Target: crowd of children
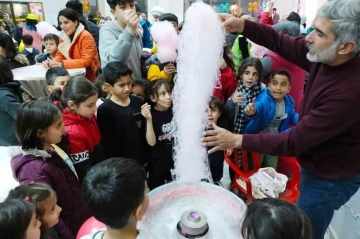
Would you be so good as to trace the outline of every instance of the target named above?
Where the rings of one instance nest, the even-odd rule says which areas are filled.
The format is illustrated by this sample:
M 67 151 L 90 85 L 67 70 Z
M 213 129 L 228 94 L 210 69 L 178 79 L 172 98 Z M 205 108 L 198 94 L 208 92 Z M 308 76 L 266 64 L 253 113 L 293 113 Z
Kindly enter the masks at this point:
M 74 239 L 80 227 L 91 215 L 104 224 L 107 228 L 85 238 L 150 238 L 148 232 L 138 232 L 135 225 L 143 218 L 149 204 L 147 192 L 173 180 L 172 170 L 174 166 L 173 153 L 173 133 L 172 90 L 175 84 L 176 62 L 160 63 L 155 54 L 148 58 L 143 69 L 140 63 L 142 30 L 135 12 L 133 0 L 107 0 L 116 19 L 103 24 L 100 31 L 99 49 L 100 59 L 95 47 L 95 43 L 86 29 L 86 24 L 68 8 L 60 11 L 58 18 L 61 24 L 69 27 L 59 37 L 49 33 L 42 39 L 47 53 L 41 54 L 32 45 L 33 39 L 31 35 L 21 36 L 25 47 L 23 53 L 31 64 L 40 63 L 49 68 L 46 74 L 47 88 L 50 96 L 37 100 L 23 103 L 18 94 L 14 93 L 19 110 L 11 115 L 11 121 L 14 125 L 13 139 L 17 138 L 20 146 L 13 149 L 11 163 L 14 177 L 22 184 L 10 192 L 7 199 L 0 204 L 0 237 L 20 239 L 26 238 L 37 239 Z M 263 67 L 259 58 L 247 57 L 235 68 L 229 48 L 225 46 L 219 69 L 220 73 L 219 84 L 215 87 L 204 116 L 207 126 L 204 130 L 211 129 L 215 124 L 239 134 L 254 133 L 279 133 L 287 130 L 299 120 L 294 108 L 294 101 L 289 94 L 291 87 L 291 76 L 284 69 L 271 74 L 268 86 L 263 83 Z M 277 199 L 257 200 L 249 206 L 244 220 L 242 232 L 245 238 L 261 239 L 266 238 L 290 238 L 309 239 L 311 230 L 306 216 L 294 205 Z M 224 151 L 208 155 L 212 179 L 215 184 L 221 186 L 224 164 Z M 66 68 L 86 67 L 86 77 L 70 77 Z M 171 22 L 178 33 L 178 17 L 166 12 L 158 20 Z M 16 81 L 7 82 L 12 75 L 0 72 L 0 98 L 3 82 L 19 88 Z M 273 156 L 263 155 L 263 166 L 276 168 L 277 160 Z M 95 79 L 100 60 L 102 73 Z M 141 70 L 146 70 L 146 79 L 141 79 Z M 264 215 L 260 221 L 257 216 L 260 211 Z M 0 56 L 0 66 L 4 64 Z M 231 155 L 232 151 L 228 149 L 227 154 Z

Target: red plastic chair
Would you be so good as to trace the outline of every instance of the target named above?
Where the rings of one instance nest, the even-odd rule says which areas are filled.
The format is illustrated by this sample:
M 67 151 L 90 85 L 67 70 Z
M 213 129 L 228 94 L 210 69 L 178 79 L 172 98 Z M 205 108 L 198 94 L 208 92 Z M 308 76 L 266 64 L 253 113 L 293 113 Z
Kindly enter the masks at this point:
M 254 200 L 256 198 L 260 198 L 264 195 L 257 194 L 252 188 L 250 177 L 258 171 L 260 167 L 260 158 L 259 154 L 255 153 L 251 153 L 253 161 L 253 169 L 249 169 L 248 151 L 241 150 L 242 154 L 243 169 L 241 171 L 239 167 L 238 156 L 238 150 L 234 148 L 233 159 L 225 153 L 225 160 L 229 166 L 235 173 L 234 177 L 231 182 L 230 186 L 230 190 L 234 192 L 236 188 L 240 192 L 250 201 Z M 279 198 L 295 203 L 298 198 L 300 193 L 298 187 L 300 180 L 300 166 L 295 158 L 289 157 L 279 156 L 278 165 L 276 171 L 280 173 L 284 174 L 289 177 L 285 191 L 279 195 Z

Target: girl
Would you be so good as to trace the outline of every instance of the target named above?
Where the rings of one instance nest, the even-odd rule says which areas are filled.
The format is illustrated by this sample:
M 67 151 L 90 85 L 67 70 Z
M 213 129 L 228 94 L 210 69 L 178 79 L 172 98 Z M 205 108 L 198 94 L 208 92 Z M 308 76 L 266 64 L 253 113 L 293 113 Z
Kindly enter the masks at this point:
M 6 58 L 0 55 L 0 111 L 0 125 L 3 127 L 0 127 L 0 146 L 5 146 L 20 145 L 16 137 L 14 129 L 16 116 L 17 116 L 17 110 L 20 105 L 23 101 L 22 96 L 21 83 L 17 81 L 14 81 L 14 77 L 12 72 L 10 68 L 10 64 Z
M 233 132 L 238 134 L 242 134 L 245 127 L 250 120 L 250 119 L 245 116 L 244 112 L 247 105 L 255 98 L 260 94 L 261 90 L 265 88 L 265 84 L 261 83 L 261 78 L 263 69 L 261 62 L 258 58 L 250 57 L 244 60 L 240 66 L 238 71 L 239 79 L 237 89 L 233 94 L 226 102 L 225 109 L 234 116 L 233 120 L 234 128 Z M 239 150 L 239 166 L 242 166 L 241 154 Z M 233 178 L 233 171 L 229 168 L 231 178 Z
M 21 185 L 10 191 L 7 199 L 19 199 L 25 198 L 36 205 L 36 210 L 38 219 L 41 223 L 41 239 L 57 239 L 58 237 L 56 233 L 52 228 L 59 223 L 59 219 L 60 213 L 62 209 L 57 204 L 57 197 L 55 192 L 49 185 L 42 183 L 31 183 Z
M 80 181 L 81 182 L 88 170 L 95 164 L 103 160 L 104 158 L 101 142 L 101 138 L 97 123 L 95 114 L 97 109 L 96 104 L 98 97 L 97 89 L 94 84 L 93 84 L 84 77 L 76 77 L 69 80 L 63 89 L 55 89 L 49 96 L 51 102 L 58 101 L 63 113 L 64 122 L 69 142 L 70 149 L 69 150 L 71 160 L 74 165 Z
M 242 234 L 245 239 L 290 239 L 288 238 L 297 239 L 311 239 L 311 228 L 308 217 L 295 205 L 289 202 L 280 199 L 268 198 L 255 200 L 248 206 L 242 227 Z
M 147 142 L 151 147 L 151 158 L 149 161 L 149 186 L 150 190 L 162 185 L 168 182 L 172 181 L 171 172 L 169 171 L 173 168 L 174 164 L 172 156 L 172 119 L 173 115 L 171 107 L 172 104 L 171 87 L 170 83 L 166 80 L 161 80 L 151 81 L 146 89 L 146 103 L 142 106 L 141 111 L 142 115 L 146 118 L 146 138 Z
M 242 134 L 244 128 L 249 120 L 244 116 L 244 110 L 247 104 L 251 103 L 253 99 L 257 97 L 261 90 L 266 87 L 261 81 L 262 72 L 263 70 L 261 62 L 258 58 L 250 57 L 243 61 L 239 69 L 239 78 L 237 89 L 227 101 L 225 107 L 228 111 L 233 113 L 234 117 L 234 133 Z
M 69 239 L 73 239 L 83 222 L 90 217 L 81 193 L 81 186 L 74 168 L 67 154 L 56 145 L 61 141 L 64 132 L 63 117 L 60 109 L 55 105 L 51 103 L 42 101 L 34 101 L 24 103 L 20 106 L 18 116 L 16 120 L 15 131 L 22 147 L 14 147 L 12 154 L 11 165 L 14 177 L 21 183 L 38 182 L 42 182 L 46 183 L 52 187 L 58 196 L 58 204 L 62 209 L 59 222 L 55 227 L 56 232 L 60 238 Z
M 0 203 L 0 238 L 25 239 L 40 239 L 40 229 L 41 223 L 36 217 L 35 206 L 30 203 L 24 199 L 11 199 Z
M 88 32 L 86 23 L 80 19 L 75 11 L 69 8 L 65 8 L 59 12 L 58 20 L 62 29 L 60 36 L 61 39 L 55 59 L 43 63 L 46 68 L 58 66 L 62 66 L 66 69 L 79 68 L 86 68 L 86 78 L 91 81 L 95 81 L 97 70 L 99 69 L 100 65 L 98 53 L 95 41 L 92 35 Z

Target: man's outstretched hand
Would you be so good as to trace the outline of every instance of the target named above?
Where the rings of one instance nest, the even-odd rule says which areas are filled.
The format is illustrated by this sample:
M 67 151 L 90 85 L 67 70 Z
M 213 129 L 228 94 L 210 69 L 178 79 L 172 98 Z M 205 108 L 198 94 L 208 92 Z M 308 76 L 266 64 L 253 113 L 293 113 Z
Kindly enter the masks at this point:
M 230 14 L 219 14 L 219 16 L 222 22 L 225 29 L 228 33 L 232 33 L 236 32 L 241 34 L 244 28 L 245 20 L 243 19 L 237 18 L 233 16 Z
M 219 127 L 214 123 L 212 123 L 212 126 L 213 130 L 209 130 L 204 132 L 200 142 L 202 142 L 204 146 L 210 147 L 214 146 L 208 152 L 209 154 L 215 152 L 219 150 L 229 150 L 235 148 L 240 148 L 242 144 L 242 135 L 234 134 L 224 129 Z

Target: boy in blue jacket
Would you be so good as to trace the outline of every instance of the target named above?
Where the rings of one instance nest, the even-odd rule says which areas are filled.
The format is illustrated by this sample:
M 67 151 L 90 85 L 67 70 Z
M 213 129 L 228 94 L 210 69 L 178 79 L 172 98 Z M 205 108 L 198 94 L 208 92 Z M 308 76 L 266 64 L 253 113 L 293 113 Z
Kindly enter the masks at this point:
M 289 125 L 296 125 L 298 121 L 298 114 L 295 112 L 293 99 L 288 94 L 291 88 L 291 77 L 287 71 L 282 70 L 278 70 L 271 75 L 268 87 L 261 92 L 256 99 L 245 108 L 245 115 L 251 119 L 244 130 L 244 134 L 273 133 L 280 133 L 288 130 Z M 265 155 L 262 158 L 262 167 L 272 167 L 276 168 L 277 164 L 277 157 L 273 156 Z

